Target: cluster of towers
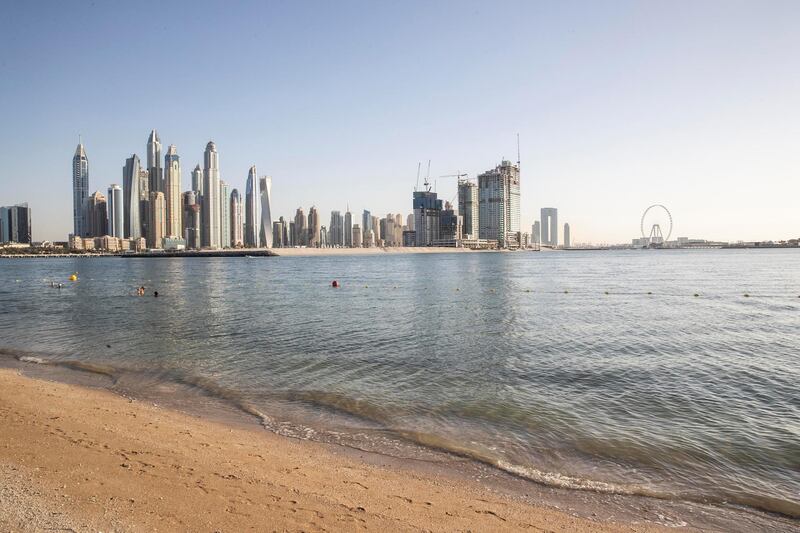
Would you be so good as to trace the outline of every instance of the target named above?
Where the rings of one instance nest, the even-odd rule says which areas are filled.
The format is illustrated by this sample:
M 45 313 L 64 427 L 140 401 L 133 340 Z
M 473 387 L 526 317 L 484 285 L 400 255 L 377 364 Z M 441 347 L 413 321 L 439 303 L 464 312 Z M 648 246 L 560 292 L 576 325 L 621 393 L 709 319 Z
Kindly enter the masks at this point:
M 559 246 L 558 227 L 558 208 L 546 207 L 541 209 L 540 214 L 540 220 L 535 221 L 532 227 L 533 242 L 555 248 Z M 567 248 L 571 247 L 570 224 L 566 222 L 563 227 L 563 247 Z
M 137 242 L 144 238 L 146 248 L 189 248 L 268 247 L 272 246 L 271 195 L 271 177 L 257 177 L 255 165 L 250 168 L 245 198 L 220 178 L 218 151 L 213 140 L 205 146 L 202 169 L 198 163 L 191 173 L 191 189 L 181 193 L 181 168 L 176 146 L 170 145 L 162 160 L 162 145 L 157 130 L 152 130 L 147 142 L 146 164 L 135 154 L 126 159 L 122 172 L 122 185 L 111 184 L 106 197 L 98 191 L 89 196 L 89 167 L 85 148 L 80 141 L 73 158 L 73 237 L 109 237 Z

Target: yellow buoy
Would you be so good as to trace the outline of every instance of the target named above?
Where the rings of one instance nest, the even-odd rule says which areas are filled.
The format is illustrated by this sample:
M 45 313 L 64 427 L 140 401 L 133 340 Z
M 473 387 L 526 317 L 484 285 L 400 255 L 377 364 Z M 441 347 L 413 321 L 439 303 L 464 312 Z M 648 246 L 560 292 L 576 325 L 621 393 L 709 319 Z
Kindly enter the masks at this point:
M 77 281 L 77 274 L 73 273 L 69 278 L 70 281 Z

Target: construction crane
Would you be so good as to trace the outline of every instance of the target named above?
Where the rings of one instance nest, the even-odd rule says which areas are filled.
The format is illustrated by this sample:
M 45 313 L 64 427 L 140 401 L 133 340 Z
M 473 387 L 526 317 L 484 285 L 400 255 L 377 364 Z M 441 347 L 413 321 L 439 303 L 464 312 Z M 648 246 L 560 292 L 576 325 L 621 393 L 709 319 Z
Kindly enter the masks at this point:
M 461 178 L 465 178 L 469 175 L 466 173 L 462 173 L 458 172 L 457 174 L 451 175 L 442 175 L 438 177 L 443 178 L 448 178 L 455 177 L 457 178 L 459 183 L 462 181 Z M 438 185 L 438 181 L 437 179 L 437 184 L 434 185 Z

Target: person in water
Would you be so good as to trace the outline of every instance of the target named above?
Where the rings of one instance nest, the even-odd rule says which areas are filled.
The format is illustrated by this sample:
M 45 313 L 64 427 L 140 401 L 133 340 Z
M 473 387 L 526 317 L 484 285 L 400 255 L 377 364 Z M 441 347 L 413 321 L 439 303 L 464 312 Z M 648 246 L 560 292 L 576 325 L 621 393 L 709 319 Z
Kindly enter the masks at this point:
M 145 288 L 146 287 L 142 286 L 137 289 L 137 295 L 140 296 L 144 296 L 145 292 Z
M 154 291 L 154 297 L 158 297 L 159 293 L 158 295 L 158 291 Z

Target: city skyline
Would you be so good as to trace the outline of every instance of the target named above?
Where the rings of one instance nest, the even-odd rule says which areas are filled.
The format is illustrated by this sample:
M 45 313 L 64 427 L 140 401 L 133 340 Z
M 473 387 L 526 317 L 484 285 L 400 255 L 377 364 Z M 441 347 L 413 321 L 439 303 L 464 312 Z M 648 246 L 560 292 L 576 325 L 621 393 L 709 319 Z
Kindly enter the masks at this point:
M 623 2 L 615 4 L 565 4 L 505 3 L 491 8 L 482 4 L 418 4 L 414 11 L 396 6 L 322 6 L 206 5 L 192 16 L 180 5 L 164 6 L 163 16 L 173 24 L 148 28 L 149 40 L 130 50 L 113 37 L 120 20 L 135 20 L 141 6 L 38 5 L 14 4 L 0 24 L 3 33 L 1 98 L 10 104 L 0 140 L 0 156 L 9 163 L 0 179 L 0 205 L 28 202 L 35 214 L 34 240 L 64 240 L 70 226 L 70 183 L 62 162 L 81 134 L 91 162 L 87 195 L 119 182 L 119 164 L 135 150 L 147 167 L 142 135 L 156 127 L 165 145 L 175 144 L 184 162 L 181 190 L 189 189 L 187 171 L 202 161 L 201 147 L 212 138 L 221 150 L 220 177 L 241 192 L 253 161 L 273 178 L 274 213 L 289 216 L 298 205 L 315 205 L 324 215 L 349 204 L 354 212 L 408 213 L 406 199 L 414 187 L 417 161 L 432 159 L 431 178 L 466 171 L 472 179 L 501 159 L 516 160 L 516 133 L 520 133 L 522 172 L 521 228 L 530 228 L 543 206 L 555 205 L 572 224 L 575 242 L 627 242 L 635 236 L 641 209 L 656 202 L 669 205 L 676 218 L 676 235 L 724 240 L 763 240 L 795 237 L 800 218 L 793 201 L 800 193 L 796 95 L 800 86 L 800 74 L 791 65 L 800 40 L 793 28 L 800 6 L 787 1 L 762 4 L 707 2 L 678 9 Z M 214 79 L 187 91 L 184 85 L 126 83 L 129 67 L 150 65 L 159 56 L 183 75 L 214 65 Z M 219 34 L 244 37 L 206 42 L 190 30 L 197 17 L 214 25 Z M 504 28 L 507 37 L 490 43 L 459 39 L 491 24 Z M 72 84 L 70 70 L 62 68 L 77 56 L 84 65 L 81 84 Z M 456 193 L 455 180 L 438 179 L 439 197 L 450 200 Z M 37 155 L 35 170 L 18 155 L 34 148 Z M 306 20 L 298 35 L 289 33 L 290 20 Z M 498 91 L 492 79 L 506 73 L 509 81 Z

